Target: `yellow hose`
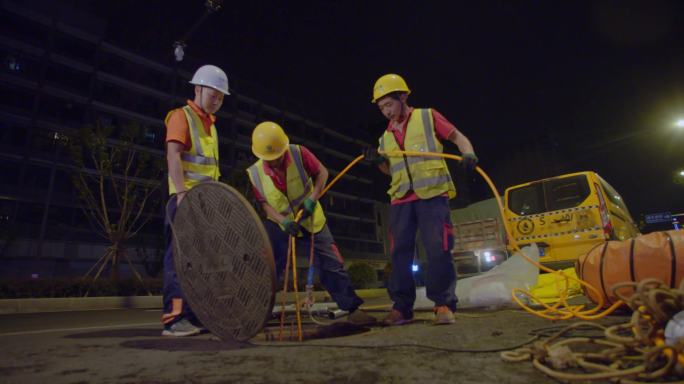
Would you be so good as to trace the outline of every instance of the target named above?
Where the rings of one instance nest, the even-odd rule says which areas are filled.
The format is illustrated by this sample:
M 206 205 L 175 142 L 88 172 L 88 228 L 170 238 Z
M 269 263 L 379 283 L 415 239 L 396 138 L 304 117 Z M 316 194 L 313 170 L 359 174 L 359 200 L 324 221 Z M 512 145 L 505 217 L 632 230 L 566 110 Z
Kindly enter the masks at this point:
M 551 320 L 566 320 L 574 317 L 585 320 L 595 320 L 606 316 L 625 303 L 618 301 L 602 312 L 598 313 L 604 305 L 604 299 L 597 288 L 578 278 L 566 275 L 561 271 L 553 270 L 527 257 L 521 250 L 511 233 L 508 223 L 505 219 L 504 208 L 500 194 L 490 178 L 481 167 L 477 166 L 475 170 L 480 174 L 494 194 L 507 236 L 514 250 L 518 252 L 525 260 L 543 271 L 556 274 L 560 277 L 566 279 L 565 289 L 560 291 L 558 302 L 553 305 L 548 305 L 527 291 L 515 288 L 511 293 L 513 301 L 530 314 Z M 594 293 L 600 299 L 596 307 L 584 311 L 584 305 L 572 305 L 568 304 L 567 283 L 568 278 L 574 280 Z M 462 157 L 452 154 L 416 151 L 393 151 L 389 152 L 380 152 L 383 156 L 394 157 L 404 156 L 435 157 L 461 161 Z M 323 190 L 319 199 L 345 174 L 355 165 L 365 157 L 361 155 L 348 164 Z M 534 303 L 538 303 L 545 308 L 537 311 L 519 300 L 518 294 L 526 296 Z M 292 258 L 296 257 L 294 241 L 292 247 Z M 295 288 L 297 285 L 296 271 L 293 275 Z M 301 209 L 296 216 L 296 221 L 302 215 Z M 300 322 L 299 309 L 297 307 L 298 323 Z
M 560 291 L 560 301 L 551 306 L 543 302 L 527 291 L 515 288 L 511 291 L 512 299 L 522 308 L 533 315 L 552 320 L 563 320 L 575 317 L 585 320 L 593 320 L 603 318 L 625 303 L 618 301 L 601 313 L 597 313 L 604 305 L 603 297 L 596 288 L 581 279 L 566 275 L 561 271 L 553 270 L 527 257 L 521 250 L 512 234 L 505 218 L 503 202 L 497 189 L 489 177 L 478 165 L 475 169 L 482 177 L 489 186 L 495 197 L 507 237 L 513 248 L 527 261 L 545 272 L 557 274 L 566 280 L 566 289 Z M 567 303 L 568 297 L 567 293 L 567 279 L 572 279 L 596 294 L 599 299 L 597 306 L 588 310 L 583 310 L 584 305 L 572 306 Z M 416 151 L 393 151 L 389 152 L 379 152 L 385 156 L 394 157 L 404 156 L 437 157 L 460 161 L 462 157 L 451 154 Z M 543 306 L 545 310 L 535 310 L 521 301 L 518 297 L 518 293 L 526 296 Z

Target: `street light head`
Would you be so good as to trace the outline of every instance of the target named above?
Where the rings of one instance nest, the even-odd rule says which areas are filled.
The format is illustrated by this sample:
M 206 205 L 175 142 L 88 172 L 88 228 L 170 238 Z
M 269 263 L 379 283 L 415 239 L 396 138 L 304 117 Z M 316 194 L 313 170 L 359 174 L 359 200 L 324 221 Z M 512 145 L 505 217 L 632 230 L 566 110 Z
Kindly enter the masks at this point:
M 176 41 L 173 46 L 174 48 L 174 52 L 175 60 L 179 62 L 183 60 L 184 56 L 184 50 L 185 44 L 179 41 Z

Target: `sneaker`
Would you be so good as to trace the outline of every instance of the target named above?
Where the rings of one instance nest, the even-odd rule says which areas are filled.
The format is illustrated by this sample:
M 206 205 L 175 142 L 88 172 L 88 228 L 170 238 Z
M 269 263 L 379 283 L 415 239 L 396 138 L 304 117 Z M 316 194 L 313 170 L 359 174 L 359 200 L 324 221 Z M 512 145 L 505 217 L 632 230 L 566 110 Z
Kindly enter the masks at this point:
M 437 325 L 453 324 L 455 321 L 455 317 L 453 313 L 448 306 L 442 305 L 444 306 L 438 306 L 434 308 L 435 317 L 433 322 Z
M 369 326 L 377 323 L 377 319 L 360 309 L 356 309 L 348 315 L 347 319 L 350 323 L 361 326 Z
M 199 329 L 201 335 L 202 334 L 209 333 L 209 330 L 198 320 L 196 321 L 191 321 L 190 323 L 194 326 Z
M 391 309 L 393 310 L 383 319 L 382 323 L 386 326 L 397 326 L 407 324 L 412 322 L 414 320 L 411 318 L 405 318 L 403 314 L 399 311 L 395 309 Z
M 191 322 L 186 319 L 181 320 L 176 322 L 171 325 L 165 326 L 161 336 L 166 336 L 181 337 L 197 335 L 201 332 L 200 328 L 194 326 Z

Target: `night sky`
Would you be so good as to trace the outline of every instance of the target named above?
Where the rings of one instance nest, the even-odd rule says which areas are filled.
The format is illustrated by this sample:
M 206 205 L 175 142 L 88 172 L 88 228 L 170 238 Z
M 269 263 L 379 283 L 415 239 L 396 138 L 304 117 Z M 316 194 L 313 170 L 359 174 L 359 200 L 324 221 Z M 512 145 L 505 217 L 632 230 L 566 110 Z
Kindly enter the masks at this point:
M 223 9 L 207 18 L 187 40 L 185 66 L 203 61 L 221 66 L 247 96 L 253 88 L 273 97 L 267 101 L 373 143 L 387 124 L 370 100 L 373 82 L 381 75 L 392 72 L 403 75 L 413 92 L 408 102 L 415 107 L 435 107 L 471 139 L 485 171 L 489 171 L 501 190 L 511 184 L 572 171 L 596 170 L 620 192 L 637 220 L 640 214 L 664 211 L 684 212 L 684 185 L 673 184 L 674 171 L 684 168 L 684 129 L 674 129 L 673 122 L 684 117 L 684 3 L 675 1 L 499 1 L 466 2 L 349 1 L 226 1 Z M 84 8 L 106 20 L 105 37 L 109 41 L 171 65 L 172 43 L 182 37 L 204 12 L 204 1 L 71 1 L 65 7 Z M 533 152 L 538 166 L 521 159 Z

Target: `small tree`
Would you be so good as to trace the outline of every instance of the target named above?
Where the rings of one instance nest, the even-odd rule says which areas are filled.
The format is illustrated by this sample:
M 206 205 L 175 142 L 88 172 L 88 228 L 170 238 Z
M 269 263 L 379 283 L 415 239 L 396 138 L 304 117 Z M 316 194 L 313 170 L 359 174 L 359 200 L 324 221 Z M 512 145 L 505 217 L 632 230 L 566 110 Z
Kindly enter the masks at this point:
M 119 264 L 124 260 L 128 263 L 136 278 L 142 283 L 142 278 L 133 265 L 123 243 L 135 236 L 152 217 L 144 212 L 160 183 L 160 178 L 163 173 L 162 159 L 153 157 L 136 144 L 136 140 L 140 135 L 140 126 L 136 124 L 123 125 L 118 139 L 112 139 L 113 127 L 98 123 L 82 127 L 76 137 L 71 138 L 68 145 L 72 157 L 78 168 L 72 175 L 72 181 L 82 204 L 81 206 L 93 229 L 109 241 L 110 245 L 102 256 L 85 275 L 86 279 L 94 272 L 93 281 L 98 278 L 106 266 L 110 264 L 111 278 L 116 282 L 119 278 Z
M 357 262 L 350 265 L 348 271 L 352 285 L 356 288 L 368 288 L 371 284 L 376 282 L 376 272 L 370 264 L 366 262 Z

